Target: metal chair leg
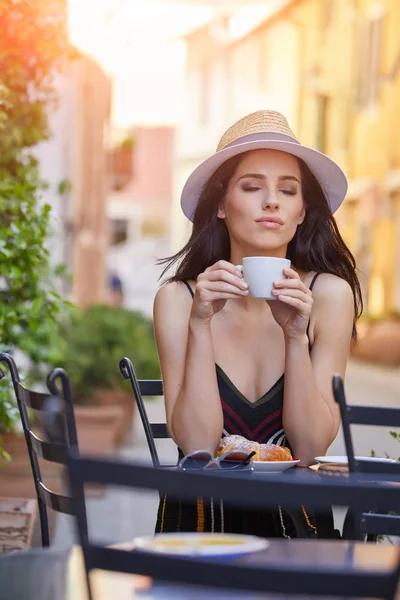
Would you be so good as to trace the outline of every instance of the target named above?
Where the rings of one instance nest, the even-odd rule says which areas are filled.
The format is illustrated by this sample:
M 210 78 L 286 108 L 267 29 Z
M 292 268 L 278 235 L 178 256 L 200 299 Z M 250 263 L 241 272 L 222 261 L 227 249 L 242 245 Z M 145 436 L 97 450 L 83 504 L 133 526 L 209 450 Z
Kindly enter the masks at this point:
M 48 519 L 46 507 L 43 502 L 39 497 L 38 499 L 38 507 L 40 519 L 40 523 L 42 542 L 42 547 L 46 547 L 50 546 L 50 542 L 49 529 Z

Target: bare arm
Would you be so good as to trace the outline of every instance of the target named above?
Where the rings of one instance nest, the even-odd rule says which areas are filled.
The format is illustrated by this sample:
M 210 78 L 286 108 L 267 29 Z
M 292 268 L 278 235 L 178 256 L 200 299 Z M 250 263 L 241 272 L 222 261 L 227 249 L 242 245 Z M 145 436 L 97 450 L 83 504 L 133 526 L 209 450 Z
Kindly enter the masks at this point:
M 337 434 L 340 423 L 340 413 L 332 392 L 332 375 L 337 372 L 344 377 L 350 349 L 352 328 L 354 314 L 353 297 L 350 286 L 344 280 L 332 275 L 326 274 L 319 277 L 313 294 L 314 300 L 313 313 L 315 317 L 315 337 L 310 358 L 308 350 L 308 340 L 306 335 L 286 339 L 285 378 L 283 421 L 285 430 L 294 453 L 306 465 L 310 464 L 315 456 L 324 455 Z
M 216 376 L 214 353 L 210 325 L 213 314 L 222 308 L 228 298 L 243 297 L 244 293 L 239 287 L 241 277 L 230 263 L 225 263 L 222 269 L 216 266 L 199 276 L 193 303 L 188 292 L 181 283 L 168 284 L 157 292 L 154 307 L 154 329 L 164 385 L 167 425 L 171 435 L 185 454 L 198 449 L 205 449 L 214 454 L 222 434 L 223 424 L 223 417 Z

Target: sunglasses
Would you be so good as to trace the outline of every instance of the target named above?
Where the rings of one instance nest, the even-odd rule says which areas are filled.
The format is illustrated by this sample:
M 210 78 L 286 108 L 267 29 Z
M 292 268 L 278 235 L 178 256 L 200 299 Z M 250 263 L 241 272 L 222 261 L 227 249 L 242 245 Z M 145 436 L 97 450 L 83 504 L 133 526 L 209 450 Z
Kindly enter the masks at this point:
M 197 450 L 183 457 L 178 464 L 178 468 L 185 470 L 195 470 L 219 468 L 225 470 L 254 470 L 252 457 L 255 453 L 254 451 L 249 454 L 245 452 L 234 450 L 229 451 L 223 454 L 219 458 L 214 458 L 208 451 L 202 450 Z

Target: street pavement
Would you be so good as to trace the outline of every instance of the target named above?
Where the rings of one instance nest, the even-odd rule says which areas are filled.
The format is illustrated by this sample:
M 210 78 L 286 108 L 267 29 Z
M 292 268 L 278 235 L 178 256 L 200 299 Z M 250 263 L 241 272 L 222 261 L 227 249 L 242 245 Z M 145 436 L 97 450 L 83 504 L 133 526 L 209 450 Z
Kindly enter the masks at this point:
M 122 243 L 108 249 L 107 264 L 109 271 L 117 273 L 123 283 L 124 303 L 125 308 L 142 312 L 148 316 L 152 316 L 153 299 L 160 284 L 159 279 L 163 269 L 156 261 L 171 254 L 170 246 L 167 239 L 159 238 L 143 237 L 135 241 Z
M 103 497 L 87 499 L 89 529 L 93 539 L 114 543 L 130 540 L 137 535 L 149 535 L 153 534 L 159 495 L 153 492 L 133 491 L 111 489 Z M 348 367 L 346 378 L 346 395 L 349 403 L 384 406 L 400 406 L 400 370 L 379 368 L 374 366 L 351 362 Z M 354 427 L 354 441 L 357 454 L 368 456 L 373 449 L 378 457 L 388 455 L 397 458 L 400 454 L 400 443 L 391 437 L 387 429 L 379 427 Z M 150 463 L 150 457 L 138 415 L 133 424 L 131 442 L 117 453 L 125 460 L 137 460 Z M 74 541 L 74 523 L 72 517 L 61 515 L 58 519 L 54 545 L 61 548 L 69 547 Z M 150 420 L 154 422 L 165 421 L 165 412 L 162 398 L 153 400 L 147 400 L 146 404 Z M 162 462 L 173 463 L 177 455 L 176 448 L 171 440 L 159 440 L 158 446 Z M 331 455 L 341 455 L 345 453 L 341 431 L 327 453 Z M 339 528 L 343 518 L 343 510 L 335 510 L 335 518 Z

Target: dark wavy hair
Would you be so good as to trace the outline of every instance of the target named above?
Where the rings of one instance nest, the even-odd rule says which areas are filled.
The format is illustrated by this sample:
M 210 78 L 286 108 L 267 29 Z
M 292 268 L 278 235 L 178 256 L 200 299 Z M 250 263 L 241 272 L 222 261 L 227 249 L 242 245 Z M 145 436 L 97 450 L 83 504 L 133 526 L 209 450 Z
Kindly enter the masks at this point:
M 356 338 L 356 321 L 361 314 L 363 306 L 361 290 L 354 257 L 342 238 L 321 185 L 303 160 L 298 159 L 301 173 L 302 191 L 306 212 L 304 222 L 299 225 L 293 238 L 288 244 L 287 257 L 297 269 L 306 272 L 312 271 L 336 275 L 348 282 L 353 292 L 355 317 L 353 328 L 353 338 Z M 159 264 L 166 265 L 160 278 L 174 265 L 179 262 L 176 273 L 165 281 L 169 282 L 189 280 L 196 280 L 199 274 L 220 259 L 230 261 L 230 237 L 224 220 L 217 217 L 218 208 L 225 197 L 230 180 L 243 158 L 243 154 L 231 158 L 221 165 L 205 184 L 199 199 L 193 218 L 193 228 L 190 238 L 184 247 L 174 255 L 160 260 Z

